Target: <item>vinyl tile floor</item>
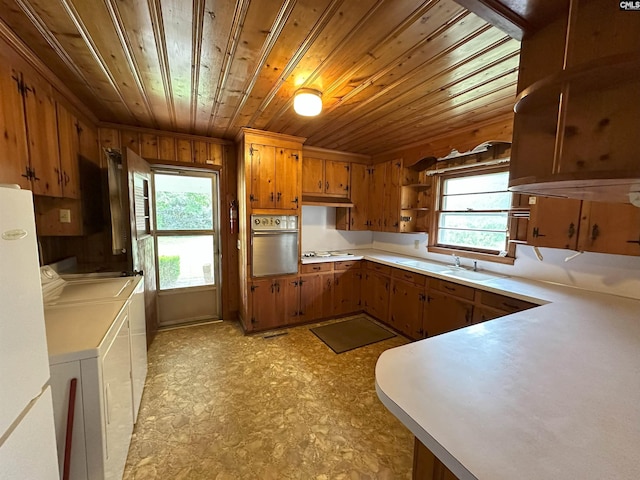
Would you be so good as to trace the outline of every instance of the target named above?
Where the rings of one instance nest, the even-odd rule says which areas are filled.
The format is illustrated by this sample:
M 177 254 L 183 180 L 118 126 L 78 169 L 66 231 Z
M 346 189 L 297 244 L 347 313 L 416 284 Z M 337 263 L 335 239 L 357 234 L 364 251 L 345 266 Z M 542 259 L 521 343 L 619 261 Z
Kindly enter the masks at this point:
M 164 331 L 157 335 L 149 351 L 149 370 L 137 423 L 134 430 L 124 475 L 124 480 L 163 479 L 262 480 L 279 479 L 324 480 L 411 479 L 413 436 L 380 402 L 375 392 L 374 371 L 376 360 L 384 350 L 407 343 L 406 339 L 400 336 L 337 355 L 310 331 L 312 327 L 330 323 L 334 320 L 275 332 L 287 334 L 264 339 L 265 334 L 244 335 L 235 322 L 225 322 Z

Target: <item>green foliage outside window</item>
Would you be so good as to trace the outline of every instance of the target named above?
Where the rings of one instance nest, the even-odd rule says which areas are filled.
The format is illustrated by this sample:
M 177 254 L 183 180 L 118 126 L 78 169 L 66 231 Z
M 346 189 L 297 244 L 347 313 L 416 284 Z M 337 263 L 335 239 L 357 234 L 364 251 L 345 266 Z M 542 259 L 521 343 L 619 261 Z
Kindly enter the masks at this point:
M 159 256 L 159 274 L 161 286 L 165 288 L 170 286 L 176 282 L 180 274 L 180 256 L 176 255 L 170 256 Z
M 156 191 L 156 208 L 157 226 L 158 230 L 204 230 L 212 228 L 212 211 L 211 196 L 206 194 L 193 192 L 176 192 Z

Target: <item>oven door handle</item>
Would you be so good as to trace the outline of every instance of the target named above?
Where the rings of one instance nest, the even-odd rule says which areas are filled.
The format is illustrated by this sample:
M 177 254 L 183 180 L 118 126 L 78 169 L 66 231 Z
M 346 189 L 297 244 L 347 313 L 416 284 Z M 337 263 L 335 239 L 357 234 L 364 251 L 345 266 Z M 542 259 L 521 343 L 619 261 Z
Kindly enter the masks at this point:
M 280 230 L 268 230 L 256 231 L 252 231 L 252 235 L 259 236 L 271 235 L 275 235 L 287 233 L 298 233 L 298 230 L 294 229 L 284 229 Z

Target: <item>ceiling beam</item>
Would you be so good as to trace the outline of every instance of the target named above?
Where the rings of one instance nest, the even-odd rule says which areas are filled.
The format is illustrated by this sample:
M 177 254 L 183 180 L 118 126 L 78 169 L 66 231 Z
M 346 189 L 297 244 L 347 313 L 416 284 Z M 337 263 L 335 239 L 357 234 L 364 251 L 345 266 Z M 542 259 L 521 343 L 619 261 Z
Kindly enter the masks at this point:
M 521 41 L 524 35 L 533 31 L 532 25 L 525 19 L 508 8 L 498 0 L 454 0 L 459 4 L 494 26 L 503 31 L 513 38 Z

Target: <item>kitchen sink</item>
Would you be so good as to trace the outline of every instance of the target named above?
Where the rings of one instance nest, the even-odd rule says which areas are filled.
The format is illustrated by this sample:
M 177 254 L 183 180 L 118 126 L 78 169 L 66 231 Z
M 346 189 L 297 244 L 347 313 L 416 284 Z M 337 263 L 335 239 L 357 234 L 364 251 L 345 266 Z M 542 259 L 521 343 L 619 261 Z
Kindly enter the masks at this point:
M 492 280 L 498 278 L 507 278 L 507 276 L 493 273 L 485 273 L 478 271 L 467 270 L 463 268 L 455 268 L 439 272 L 440 274 L 455 277 L 469 280 L 479 282 L 487 281 Z
M 424 267 L 425 264 L 426 263 L 418 260 L 399 260 L 394 263 L 396 263 L 400 265 L 407 266 L 415 268 L 419 268 Z

